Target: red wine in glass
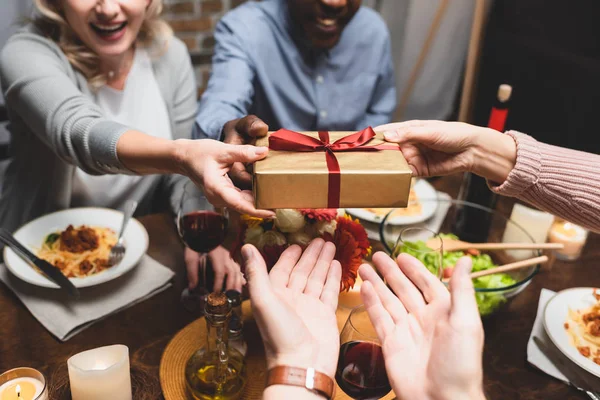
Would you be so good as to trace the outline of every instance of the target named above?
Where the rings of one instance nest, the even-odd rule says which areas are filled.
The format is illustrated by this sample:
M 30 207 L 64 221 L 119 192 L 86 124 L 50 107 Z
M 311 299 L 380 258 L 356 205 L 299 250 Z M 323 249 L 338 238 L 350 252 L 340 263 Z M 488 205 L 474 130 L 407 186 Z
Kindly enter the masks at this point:
M 335 377 L 337 383 L 346 394 L 354 399 L 363 400 L 379 399 L 389 393 L 391 388 L 385 368 L 385 364 L 381 347 L 377 343 L 358 341 L 352 341 L 343 344 L 340 349 L 340 354 Z
M 180 230 L 181 238 L 190 249 L 200 253 L 208 253 L 224 242 L 227 226 L 227 219 L 222 215 L 216 212 L 203 210 L 204 211 L 196 211 L 185 214 L 180 218 Z

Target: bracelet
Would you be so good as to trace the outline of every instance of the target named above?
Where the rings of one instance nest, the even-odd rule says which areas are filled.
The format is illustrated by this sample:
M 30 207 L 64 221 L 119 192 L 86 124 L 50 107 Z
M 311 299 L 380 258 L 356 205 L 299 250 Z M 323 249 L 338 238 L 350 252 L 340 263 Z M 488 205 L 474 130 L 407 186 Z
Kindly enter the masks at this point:
M 335 385 L 332 379 L 325 374 L 315 370 L 314 368 L 306 368 L 308 369 L 286 366 L 277 366 L 267 371 L 267 387 L 273 385 L 287 385 L 303 387 L 311 391 L 328 399 L 333 399 Z

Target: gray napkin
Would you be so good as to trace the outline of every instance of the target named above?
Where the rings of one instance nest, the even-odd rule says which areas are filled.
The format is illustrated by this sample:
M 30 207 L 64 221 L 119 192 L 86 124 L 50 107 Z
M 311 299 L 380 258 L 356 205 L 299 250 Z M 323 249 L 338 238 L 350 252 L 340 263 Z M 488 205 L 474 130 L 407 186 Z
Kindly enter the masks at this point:
M 52 289 L 35 286 L 20 280 L 9 272 L 4 264 L 0 264 L 0 280 L 15 293 L 25 306 L 42 325 L 61 341 L 65 341 L 92 325 L 93 323 L 138 303 L 168 288 L 175 273 L 145 254 L 139 264 L 125 275 L 100 285 L 80 289 L 81 298 L 77 300 L 72 299 L 62 290 Z
M 544 354 L 539 348 L 533 340 L 533 336 L 537 336 L 550 346 L 554 346 L 551 340 L 546 333 L 543 322 L 545 307 L 549 300 L 554 296 L 556 292 L 546 289 L 541 289 L 537 313 L 536 317 L 528 343 L 527 348 L 527 361 L 549 375 L 566 383 L 569 383 L 568 379 L 564 376 Z M 588 382 L 599 382 L 598 386 L 593 388 L 600 391 L 600 383 L 595 376 L 582 369 L 579 369 L 580 372 L 588 377 Z M 572 363 L 572 368 L 580 368 L 574 363 Z

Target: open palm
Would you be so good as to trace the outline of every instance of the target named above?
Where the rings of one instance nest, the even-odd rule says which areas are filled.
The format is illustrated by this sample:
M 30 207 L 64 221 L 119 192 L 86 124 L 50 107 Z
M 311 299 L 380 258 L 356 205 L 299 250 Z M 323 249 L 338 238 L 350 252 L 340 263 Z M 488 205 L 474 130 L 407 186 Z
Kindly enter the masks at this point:
M 334 376 L 339 350 L 339 334 L 335 314 L 340 287 L 341 269 L 339 262 L 333 260 L 335 253 L 335 245 L 316 238 L 303 253 L 299 246 L 290 246 L 282 255 L 268 275 L 264 261 L 256 249 L 249 244 L 242 249 L 245 258 L 252 251 L 250 260 L 246 259 L 246 271 L 254 315 L 260 330 L 265 346 L 268 368 L 278 365 L 287 365 L 307 368 L 311 367 L 332 377 Z
M 415 258 L 404 254 L 399 255 L 397 263 L 384 254 L 380 252 L 374 256 L 373 261 L 386 280 L 393 293 L 372 268 L 366 265 L 361 267 L 359 272 L 364 282 L 361 288 L 361 295 L 374 326 L 381 341 L 388 377 L 398 399 L 483 399 L 482 388 L 482 365 L 483 331 L 475 300 L 472 284 L 468 274 L 471 267 L 469 258 L 461 259 L 457 265 L 451 281 L 451 292 Z

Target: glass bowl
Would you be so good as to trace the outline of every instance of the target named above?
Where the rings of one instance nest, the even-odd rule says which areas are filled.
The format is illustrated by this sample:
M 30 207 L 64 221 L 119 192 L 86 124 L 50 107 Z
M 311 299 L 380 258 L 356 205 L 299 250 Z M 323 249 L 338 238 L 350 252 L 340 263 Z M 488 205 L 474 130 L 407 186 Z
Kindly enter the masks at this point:
M 508 241 L 534 243 L 533 239 L 526 230 L 503 214 L 489 208 L 472 203 L 456 200 L 433 199 L 420 201 L 424 203 L 429 202 L 437 202 L 436 213 L 430 219 L 415 225 L 426 227 L 441 234 L 454 234 L 461 240 L 480 243 L 487 242 L 502 242 L 505 235 Z M 501 274 L 496 274 L 474 279 L 475 291 L 480 314 L 485 317 L 498 310 L 527 286 L 540 269 L 540 264 Z M 399 236 L 403 229 L 413 225 L 393 225 L 388 222 L 396 210 L 391 210 L 382 220 L 379 227 L 380 240 L 388 254 L 395 256 L 399 249 L 394 250 Z M 487 250 L 480 253 L 490 255 L 493 264 L 501 265 L 541 255 L 540 250 Z M 453 255 L 445 251 L 443 260 L 450 262 Z M 461 223 L 465 215 L 469 216 L 469 224 Z M 415 238 L 415 240 L 421 239 L 425 240 L 428 238 Z M 489 229 L 484 228 L 489 225 Z

